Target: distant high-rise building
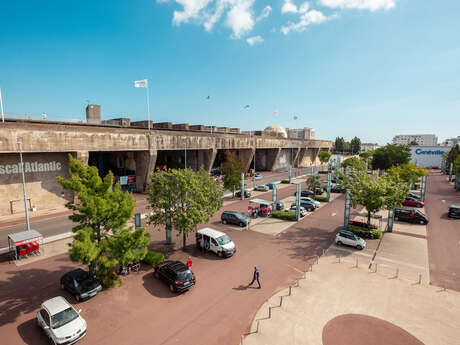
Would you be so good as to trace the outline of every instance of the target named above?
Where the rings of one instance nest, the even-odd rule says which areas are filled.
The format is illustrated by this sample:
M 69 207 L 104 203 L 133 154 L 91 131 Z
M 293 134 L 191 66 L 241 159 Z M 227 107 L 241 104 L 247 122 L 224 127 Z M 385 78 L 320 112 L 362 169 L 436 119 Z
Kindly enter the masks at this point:
M 452 147 L 457 144 L 460 144 L 460 136 L 455 137 L 457 138 L 449 138 L 443 141 L 440 145 L 441 146 Z
M 361 146 L 361 152 L 365 152 L 367 151 L 374 150 L 380 147 L 377 143 L 362 143 Z
M 100 105 L 92 104 L 88 104 L 86 108 L 86 117 L 87 123 L 89 123 L 96 124 L 101 123 L 101 107 Z
M 414 141 L 420 146 L 436 146 L 437 144 L 438 139 L 436 135 L 432 134 L 416 134 L 412 135 L 396 135 L 393 139 L 393 144 L 406 145 Z
M 286 128 L 287 136 L 288 138 L 299 139 L 315 139 L 315 130 L 312 128 L 305 127 L 305 128 L 296 129 L 292 129 Z

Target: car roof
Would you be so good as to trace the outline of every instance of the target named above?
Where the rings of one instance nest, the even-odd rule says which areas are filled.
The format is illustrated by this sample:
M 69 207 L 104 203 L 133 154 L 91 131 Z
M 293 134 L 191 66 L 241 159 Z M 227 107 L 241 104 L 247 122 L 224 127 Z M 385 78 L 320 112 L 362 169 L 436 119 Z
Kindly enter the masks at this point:
M 451 205 L 450 208 L 460 209 L 460 205 Z
M 87 274 L 89 273 L 80 268 L 79 268 L 77 269 L 76 269 L 72 271 L 66 273 L 65 275 L 68 276 L 75 278 L 75 277 L 80 275 L 83 274 Z
M 173 270 L 173 271 L 178 272 L 186 270 L 190 269 L 189 268 L 189 267 L 183 263 L 179 261 L 166 261 L 165 264 L 165 266 L 167 266 Z
M 341 234 L 354 235 L 353 232 L 343 229 L 338 232 Z
M 225 233 L 215 230 L 211 228 L 204 228 L 199 230 L 198 229 L 197 233 L 201 233 L 200 234 L 209 236 L 215 238 L 219 237 L 223 235 L 225 235 Z
M 50 314 L 50 315 L 54 315 L 70 307 L 72 307 L 71 306 L 64 297 L 60 296 L 57 296 L 42 303 L 42 307 L 48 310 Z
M 222 213 L 233 214 L 243 214 L 241 212 L 235 211 L 225 211 Z

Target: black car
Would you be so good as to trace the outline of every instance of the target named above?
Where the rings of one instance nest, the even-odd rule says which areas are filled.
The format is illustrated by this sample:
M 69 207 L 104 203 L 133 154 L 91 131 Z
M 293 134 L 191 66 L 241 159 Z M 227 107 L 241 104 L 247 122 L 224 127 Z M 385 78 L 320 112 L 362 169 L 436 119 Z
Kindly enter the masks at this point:
M 460 218 L 460 206 L 456 205 L 452 205 L 449 207 L 448 216 L 450 218 Z
M 221 220 L 223 224 L 234 224 L 243 227 L 247 226 L 250 222 L 250 218 L 239 212 L 233 211 L 224 211 L 221 216 Z
M 90 276 L 90 274 L 82 269 L 77 269 L 67 273 L 61 277 L 60 283 L 62 289 L 66 290 L 74 296 L 77 301 L 88 299 L 94 296 L 99 293 L 102 289 L 100 282 Z
M 301 193 L 301 197 L 304 197 L 315 196 L 315 192 L 312 190 L 302 190 Z M 295 197 L 297 194 L 297 192 L 295 192 L 294 195 Z
M 421 201 L 421 195 L 414 193 L 410 192 L 412 193 L 407 194 L 409 195 L 407 196 L 415 199 L 419 201 Z
M 423 224 L 428 224 L 429 220 L 429 218 L 424 214 L 418 210 L 417 210 L 413 208 L 395 208 L 394 211 L 394 219 L 398 221 L 403 221 L 412 223 Z
M 247 198 L 251 197 L 251 192 L 249 190 L 245 190 L 244 193 L 244 197 Z M 237 191 L 235 194 L 236 197 L 241 198 L 241 191 Z
M 162 280 L 168 285 L 171 292 L 182 292 L 187 290 L 196 284 L 196 279 L 194 273 L 183 263 L 179 261 L 172 261 L 168 260 L 156 265 L 154 268 L 154 277 Z
M 345 190 L 342 186 L 338 185 L 333 185 L 335 186 L 331 186 L 331 192 L 334 193 L 344 193 L 345 191 Z
M 325 190 L 321 187 L 316 187 L 315 190 L 315 195 L 322 195 L 324 191 Z
M 316 208 L 316 206 L 312 203 L 309 201 L 304 200 L 300 200 L 300 206 L 305 208 L 307 211 L 311 212 L 315 210 Z M 296 206 L 296 203 L 292 203 L 291 206 L 291 208 Z

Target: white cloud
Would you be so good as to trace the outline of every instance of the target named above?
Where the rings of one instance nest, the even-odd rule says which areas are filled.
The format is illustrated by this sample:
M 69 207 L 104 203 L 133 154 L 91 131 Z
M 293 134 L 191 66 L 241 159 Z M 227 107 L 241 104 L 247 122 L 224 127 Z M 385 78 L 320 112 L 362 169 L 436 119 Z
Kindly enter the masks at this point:
M 281 12 L 282 14 L 287 13 L 297 13 L 297 6 L 290 1 L 292 0 L 285 0 L 285 1 L 282 7 Z
M 298 12 L 301 13 L 305 13 L 309 10 L 310 6 L 311 5 L 307 2 L 305 2 L 299 7 Z
M 182 23 L 187 23 L 191 19 L 196 19 L 200 18 L 202 10 L 208 5 L 211 0 L 174 0 L 179 4 L 183 6 L 183 11 L 174 11 L 173 16 L 173 22 L 176 26 Z
M 349 9 L 366 9 L 372 11 L 381 10 L 379 9 L 389 10 L 395 6 L 395 0 L 320 0 L 317 2 L 321 5 L 332 8 Z
M 257 17 L 256 22 L 258 22 L 268 17 L 270 14 L 272 10 L 272 7 L 270 6 L 266 6 L 262 11 L 260 15 Z
M 263 43 L 264 41 L 262 37 L 258 35 L 259 36 L 255 36 L 247 38 L 247 40 L 246 40 L 249 45 L 253 46 L 255 44 L 259 43 Z
M 231 36 L 233 38 L 238 39 L 247 33 L 251 31 L 254 26 L 255 22 L 252 13 L 252 7 L 255 0 L 236 0 L 231 10 L 227 13 L 227 17 L 225 23 L 227 27 L 231 28 L 233 32 Z
M 292 31 L 301 32 L 306 30 L 307 26 L 314 24 L 319 24 L 336 18 L 338 15 L 325 16 L 322 12 L 315 10 L 310 10 L 305 13 L 300 17 L 300 21 L 296 23 L 290 22 L 285 26 L 281 26 L 281 32 L 286 35 Z

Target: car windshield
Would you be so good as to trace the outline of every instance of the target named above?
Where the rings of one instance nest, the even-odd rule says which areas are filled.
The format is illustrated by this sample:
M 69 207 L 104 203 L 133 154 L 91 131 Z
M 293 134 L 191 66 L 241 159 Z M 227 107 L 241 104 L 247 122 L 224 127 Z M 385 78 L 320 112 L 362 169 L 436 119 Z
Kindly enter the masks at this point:
M 243 214 L 239 213 L 235 213 L 234 215 L 239 219 L 244 220 L 246 218 Z
M 88 279 L 89 279 L 89 274 L 86 272 L 79 272 L 78 275 L 75 276 L 75 280 L 79 283 L 80 283 Z
M 191 270 L 185 270 L 187 271 L 178 272 L 177 275 L 178 280 L 184 282 L 192 279 L 193 274 Z
M 52 329 L 56 329 L 74 320 L 79 317 L 78 313 L 72 308 L 70 307 L 56 314 L 51 317 L 51 327 Z
M 227 235 L 222 235 L 224 236 L 221 236 L 216 239 L 219 245 L 224 245 L 232 241 L 231 240 Z

